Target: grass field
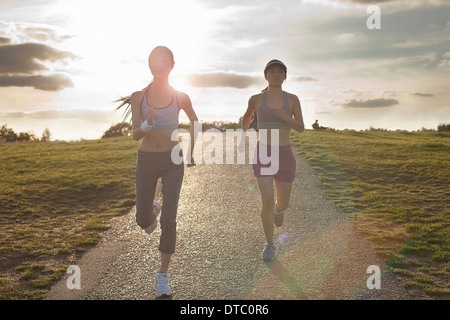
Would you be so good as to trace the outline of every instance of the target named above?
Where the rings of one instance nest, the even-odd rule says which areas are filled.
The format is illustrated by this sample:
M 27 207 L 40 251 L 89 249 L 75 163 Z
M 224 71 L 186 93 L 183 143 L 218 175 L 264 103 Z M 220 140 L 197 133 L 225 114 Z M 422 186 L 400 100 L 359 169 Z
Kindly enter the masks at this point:
M 73 262 L 89 247 L 97 243 L 103 230 L 107 229 L 110 218 L 125 211 L 134 205 L 135 179 L 134 181 L 137 144 L 134 140 L 123 138 L 112 138 L 108 139 L 79 142 L 24 143 L 0 144 L 0 226 L 1 230 L 0 249 L 0 299 L 41 299 L 51 283 L 65 272 L 68 266 Z
M 418 133 L 375 131 L 366 132 L 348 131 L 330 131 L 326 130 L 293 135 L 293 142 L 298 150 L 318 174 L 323 184 L 323 189 L 338 206 L 355 223 L 357 230 L 366 235 L 380 254 L 388 263 L 398 278 L 412 295 L 419 298 L 450 298 L 449 230 L 450 218 L 449 204 L 450 194 L 450 133 L 432 132 L 422 132 Z
M 449 298 L 449 187 L 450 133 L 403 133 L 397 132 L 307 131 L 302 134 L 292 134 L 295 146 L 317 172 L 329 197 L 353 220 L 358 230 L 366 235 L 389 264 L 408 290 L 417 297 Z M 0 299 L 41 299 L 55 280 L 60 278 L 70 264 L 74 264 L 85 250 L 97 243 L 112 217 L 125 212 L 134 205 L 134 180 L 137 143 L 129 138 L 109 138 L 109 139 L 75 142 L 26 143 L 0 144 L 0 272 Z

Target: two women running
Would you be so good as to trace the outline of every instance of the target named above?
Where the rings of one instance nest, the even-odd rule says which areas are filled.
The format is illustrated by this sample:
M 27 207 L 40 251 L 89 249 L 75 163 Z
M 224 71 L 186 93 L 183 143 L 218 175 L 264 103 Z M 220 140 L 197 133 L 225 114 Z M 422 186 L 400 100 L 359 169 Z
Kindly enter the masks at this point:
M 182 153 L 177 141 L 172 141 L 172 132 L 178 128 L 179 111 L 183 110 L 189 118 L 191 125 L 190 146 L 191 156 L 194 149 L 194 123 L 198 120 L 189 96 L 172 88 L 169 83 L 169 76 L 175 64 L 172 52 L 166 47 L 155 47 L 150 55 L 148 62 L 153 79 L 145 89 L 132 93 L 130 100 L 132 115 L 133 139 L 142 140 L 138 150 L 136 172 L 136 223 L 150 235 L 157 227 L 157 218 L 160 214 L 160 223 L 161 233 L 159 247 L 161 258 L 160 268 L 155 277 L 156 293 L 157 297 L 168 296 L 172 294 L 168 281 L 168 272 L 170 261 L 176 245 L 176 221 L 179 197 L 184 174 L 184 164 L 175 164 L 171 157 L 173 150 Z M 277 146 L 279 153 L 279 169 L 277 173 L 267 176 L 261 173 L 263 166 L 258 156 L 252 167 L 258 182 L 262 203 L 261 218 L 267 242 L 263 252 L 263 260 L 270 260 L 274 258 L 273 224 L 280 226 L 283 220 L 283 213 L 288 207 L 292 185 L 295 175 L 296 164 L 290 141 L 290 128 L 302 132 L 304 127 L 300 103 L 298 97 L 282 90 L 282 84 L 286 80 L 287 68 L 280 60 L 272 60 L 266 66 L 264 74 L 269 86 L 263 92 L 250 98 L 247 110 L 242 121 L 242 128 L 244 132 L 248 130 L 253 114 L 257 112 L 259 129 L 267 129 L 269 137 L 275 129 L 279 131 L 279 142 Z M 163 204 L 154 203 L 157 182 L 161 177 Z M 258 155 L 261 147 L 270 153 L 271 145 L 259 141 L 254 154 Z M 275 183 L 276 200 L 274 200 L 273 189 Z

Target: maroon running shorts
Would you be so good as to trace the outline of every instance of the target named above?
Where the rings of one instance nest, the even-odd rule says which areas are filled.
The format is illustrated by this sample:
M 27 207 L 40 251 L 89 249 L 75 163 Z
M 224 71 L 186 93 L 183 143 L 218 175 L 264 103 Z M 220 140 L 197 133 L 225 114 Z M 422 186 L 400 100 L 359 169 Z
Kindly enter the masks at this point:
M 295 158 L 291 144 L 286 145 L 278 146 L 279 150 L 279 160 L 278 158 L 279 166 L 278 171 L 272 175 L 267 175 L 261 174 L 261 168 L 269 168 L 274 163 L 262 164 L 260 160 L 260 148 L 266 148 L 262 150 L 262 156 L 267 155 L 271 162 L 277 159 L 271 159 L 271 146 L 264 144 L 258 142 L 255 149 L 252 166 L 255 177 L 260 177 L 273 176 L 277 180 L 283 182 L 293 182 L 295 177 L 296 167 L 296 163 Z

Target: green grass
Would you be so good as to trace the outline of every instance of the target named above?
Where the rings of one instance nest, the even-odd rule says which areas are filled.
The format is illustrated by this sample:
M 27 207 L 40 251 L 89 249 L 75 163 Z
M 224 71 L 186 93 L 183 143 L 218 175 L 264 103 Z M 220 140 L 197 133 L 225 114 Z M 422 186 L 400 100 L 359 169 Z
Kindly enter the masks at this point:
M 316 171 L 323 184 L 323 188 L 328 195 L 337 205 L 355 223 L 357 230 L 366 235 L 400 280 L 412 295 L 421 298 L 450 298 L 449 277 L 450 273 L 449 250 L 449 218 L 448 199 L 450 199 L 450 133 L 426 132 L 417 133 L 405 132 L 378 132 L 326 131 L 307 131 L 302 134 L 293 133 L 292 137 L 297 150 Z
M 110 138 L 110 139 L 76 142 L 24 143 L 0 144 L 0 227 L 2 236 L 0 240 L 0 299 L 41 299 L 52 283 L 88 248 L 98 243 L 102 231 L 108 228 L 111 217 L 121 214 L 134 205 L 135 193 L 135 170 L 137 143 L 129 138 Z

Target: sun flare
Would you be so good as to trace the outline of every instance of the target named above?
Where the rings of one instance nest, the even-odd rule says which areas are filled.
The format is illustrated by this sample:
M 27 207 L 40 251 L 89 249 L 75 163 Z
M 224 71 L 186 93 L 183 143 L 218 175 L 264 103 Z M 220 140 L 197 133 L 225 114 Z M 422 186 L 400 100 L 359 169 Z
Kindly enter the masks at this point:
M 200 4 L 192 0 L 180 1 L 147 1 L 131 0 L 124 2 L 114 2 L 103 0 L 77 0 L 76 7 L 72 14 L 73 23 L 70 29 L 75 36 L 70 41 L 72 48 L 68 48 L 79 56 L 88 57 L 77 62 L 80 69 L 91 70 L 94 79 L 98 74 L 102 74 L 105 81 L 114 81 L 117 77 L 105 77 L 104 75 L 117 73 L 119 69 L 129 77 L 131 85 L 135 86 L 137 82 L 148 81 L 150 76 L 147 64 L 147 59 L 150 52 L 155 46 L 162 45 L 169 47 L 174 54 L 175 62 L 175 67 L 172 73 L 174 76 L 191 73 L 200 69 L 206 59 L 204 47 L 208 42 L 208 32 L 212 31 L 213 16 Z M 181 77 L 174 77 L 176 84 L 180 87 L 186 88 L 187 84 Z

